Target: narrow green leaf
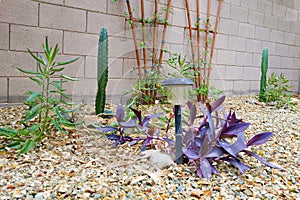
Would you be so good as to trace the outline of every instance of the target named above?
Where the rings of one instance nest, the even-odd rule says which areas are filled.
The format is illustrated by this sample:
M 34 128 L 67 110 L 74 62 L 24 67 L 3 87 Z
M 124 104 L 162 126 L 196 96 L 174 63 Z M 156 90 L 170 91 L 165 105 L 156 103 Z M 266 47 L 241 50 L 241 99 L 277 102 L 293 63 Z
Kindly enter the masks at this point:
M 60 77 L 68 80 L 74 81 L 78 81 L 78 79 L 69 77 L 70 76 L 65 75 L 61 75 Z
M 35 102 L 41 94 L 38 92 L 35 92 L 31 93 L 31 95 L 24 101 L 27 103 Z
M 57 120 L 53 119 L 53 123 L 57 129 L 59 131 L 65 134 L 68 134 L 68 132 L 62 128 L 59 124 Z
M 62 115 L 61 114 L 59 110 L 59 107 L 57 106 L 53 108 L 55 109 L 54 110 L 57 116 L 60 120 L 65 121 L 66 120 L 64 116 Z
M 21 142 L 19 141 L 15 141 L 13 142 L 12 142 L 5 147 L 8 147 L 14 149 L 20 149 L 21 148 L 21 144 L 20 146 Z
M 42 60 L 35 55 L 28 49 L 27 49 L 30 55 L 38 62 L 43 64 L 43 60 Z
M 30 70 L 24 70 L 20 68 L 16 68 L 20 71 L 23 72 L 23 73 L 36 75 L 39 74 L 38 72 Z
M 40 110 L 38 110 L 34 111 L 34 112 L 29 114 L 29 116 L 26 116 L 25 120 L 21 121 L 23 122 L 27 122 L 34 118 L 35 117 L 39 114 Z
M 15 130 L 14 129 L 2 128 L 1 128 L 0 126 L 0 136 L 11 137 L 13 137 L 19 132 Z
M 47 63 L 43 57 L 42 55 L 38 54 L 39 59 L 41 60 L 43 65 L 47 65 Z
M 25 144 L 24 145 L 18 154 L 18 156 L 19 158 L 21 154 L 26 153 L 27 153 L 35 146 L 36 142 L 33 140 L 26 140 Z
M 51 70 L 55 72 L 59 72 L 63 70 L 64 70 L 63 66 L 62 68 L 52 68 Z
M 29 77 L 32 81 L 36 82 L 39 86 L 42 86 L 42 82 L 39 80 L 35 78 L 31 77 Z
M 63 62 L 59 62 L 55 65 L 57 66 L 66 65 L 74 62 L 78 60 L 80 58 L 78 57 L 73 59 L 72 59 L 68 61 Z
M 59 123 L 65 125 L 66 127 L 75 128 L 75 127 L 83 124 L 84 122 L 84 121 L 76 123 L 74 123 L 66 121 L 59 121 Z

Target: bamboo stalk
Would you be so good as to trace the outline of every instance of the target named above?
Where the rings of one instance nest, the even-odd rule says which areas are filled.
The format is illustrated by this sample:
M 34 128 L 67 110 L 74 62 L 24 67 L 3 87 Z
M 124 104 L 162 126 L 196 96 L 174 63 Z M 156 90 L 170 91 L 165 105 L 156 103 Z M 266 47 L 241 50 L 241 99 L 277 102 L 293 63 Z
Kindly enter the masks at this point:
M 188 19 L 189 35 L 191 48 L 192 58 L 194 70 L 195 77 L 196 76 L 196 72 L 197 70 L 196 66 L 195 57 L 194 46 L 192 36 L 192 28 L 191 23 L 190 12 L 188 0 L 184 1 L 186 2 L 187 18 Z M 195 82 L 195 83 L 196 88 L 197 87 L 199 86 L 198 81 Z
M 137 63 L 138 67 L 139 76 L 139 80 L 143 79 L 142 78 L 142 75 L 140 63 L 140 57 L 139 55 L 137 42 L 136 37 L 134 25 L 132 19 L 133 19 L 132 14 L 130 3 L 130 1 L 128 0 L 126 0 L 129 15 L 129 19 L 130 19 L 132 23 L 130 24 L 131 26 L 131 28 L 133 36 L 135 50 Z
M 142 23 L 142 35 L 143 45 L 145 45 L 145 22 L 144 18 L 145 20 L 144 5 L 144 0 L 141 0 L 141 7 Z M 145 46 L 143 46 L 143 52 L 144 68 L 144 74 L 146 74 L 146 69 L 145 69 L 147 61 L 146 50 Z
M 214 52 L 215 42 L 217 32 L 216 32 L 218 27 L 219 19 L 220 15 L 221 5 L 223 1 L 221 0 L 219 0 L 217 13 L 215 25 L 214 30 L 213 36 L 211 49 L 210 56 L 210 65 L 208 71 L 208 76 L 207 74 L 208 79 L 206 83 L 208 86 L 209 82 L 209 79 L 211 71 L 211 65 Z
M 164 46 L 165 42 L 166 34 L 168 23 L 166 23 L 164 24 L 163 33 L 161 47 L 160 51 L 159 62 L 159 66 L 157 68 L 158 70 L 160 66 L 161 66 L 163 54 Z M 168 0 L 167 7 L 166 15 L 165 16 L 165 20 L 168 21 L 169 16 L 169 12 L 171 5 L 171 0 Z
M 196 26 L 197 30 L 197 57 L 198 69 L 200 69 L 201 62 L 199 61 L 201 60 L 200 55 L 200 38 L 201 40 L 200 35 L 200 0 L 196 0 L 196 9 L 197 25 L 196 23 L 197 27 Z M 200 70 L 197 70 L 198 74 L 197 79 L 198 84 L 199 82 L 199 87 L 201 82 L 201 77 Z M 199 95 L 197 96 L 198 100 L 200 100 Z
M 157 28 L 158 22 L 157 18 L 158 6 L 158 0 L 155 0 L 155 5 L 154 18 L 155 16 L 154 21 L 154 27 L 153 42 L 153 50 L 152 54 L 153 52 L 152 59 L 152 66 L 154 66 L 155 62 L 156 52 L 156 48 L 157 32 Z

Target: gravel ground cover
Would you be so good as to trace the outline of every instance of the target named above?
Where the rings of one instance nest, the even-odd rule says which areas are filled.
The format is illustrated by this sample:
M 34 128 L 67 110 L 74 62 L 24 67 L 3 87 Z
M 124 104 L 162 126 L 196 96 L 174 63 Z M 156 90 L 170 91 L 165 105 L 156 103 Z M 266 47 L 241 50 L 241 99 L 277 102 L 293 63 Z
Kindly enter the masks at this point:
M 252 167 L 242 175 L 236 168 L 227 163 L 222 163 L 217 166 L 220 173 L 213 176 L 210 181 L 198 178 L 193 165 L 175 165 L 163 170 L 155 170 L 148 160 L 140 155 L 140 147 L 136 146 L 131 147 L 126 145 L 111 149 L 112 142 L 103 135 L 87 129 L 79 129 L 68 135 L 56 133 L 56 137 L 43 141 L 41 145 L 29 154 L 17 159 L 14 151 L 0 152 L 0 199 L 143 199 L 259 199 L 300 199 L 300 104 L 296 106 L 295 112 L 271 107 L 265 107 L 246 102 L 254 97 L 244 96 L 226 98 L 225 105 L 226 109 L 232 108 L 236 112 L 237 116 L 252 124 L 246 132 L 247 139 L 259 132 L 270 131 L 275 133 L 268 142 L 261 146 L 250 149 L 270 162 L 280 165 L 284 169 L 273 169 L 264 165 L 252 157 L 244 157 L 244 163 Z M 18 122 L 24 112 L 24 107 L 20 106 L 0 107 L 0 126 L 10 125 L 18 128 Z

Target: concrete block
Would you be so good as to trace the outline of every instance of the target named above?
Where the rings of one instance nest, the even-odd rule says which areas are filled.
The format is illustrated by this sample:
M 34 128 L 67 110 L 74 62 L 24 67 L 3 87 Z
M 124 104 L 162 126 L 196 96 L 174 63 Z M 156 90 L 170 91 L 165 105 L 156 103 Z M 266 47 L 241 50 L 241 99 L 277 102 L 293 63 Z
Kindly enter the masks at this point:
M 260 67 L 261 65 L 261 53 L 259 54 L 254 53 L 253 55 L 252 66 L 256 67 Z
M 7 92 L 8 92 L 7 88 L 8 90 L 8 83 L 7 78 L 0 78 L 0 103 L 2 103 L 7 102 L 8 98 L 7 100 L 8 95 Z
M 296 9 L 288 8 L 287 7 L 286 14 L 286 18 L 285 16 L 286 20 L 289 20 L 294 22 L 297 22 L 298 18 L 298 11 Z
M 113 95 L 120 96 L 125 96 L 124 93 L 124 92 L 129 90 L 131 89 L 133 84 L 134 84 L 135 80 L 129 79 L 109 79 L 107 87 L 107 95 L 115 96 Z
M 79 81 L 73 82 L 67 82 L 62 85 L 65 90 L 66 90 L 66 94 L 70 95 L 76 102 L 79 101 L 79 102 L 84 100 L 84 98 L 94 99 L 97 92 L 97 82 L 96 78 L 94 79 L 89 79 L 85 78 L 87 79 L 80 79 Z
M 97 56 L 99 35 L 95 35 L 89 34 L 70 32 L 65 32 L 64 35 L 64 40 L 63 51 L 65 54 L 84 55 L 90 55 Z
M 132 58 L 136 58 L 134 44 L 132 40 L 130 39 L 121 38 L 111 37 L 113 38 L 109 38 L 109 46 L 112 47 L 119 47 L 117 48 L 109 48 L 109 56 L 112 57 L 118 58 L 121 57 Z M 141 56 L 141 51 L 138 52 L 140 53 L 139 55 Z
M 231 5 L 230 17 L 231 19 L 243 22 L 247 22 L 248 18 L 248 9 L 238 6 L 234 5 Z
M 289 46 L 288 52 L 289 56 L 296 58 L 298 58 L 300 54 L 300 48 L 295 46 Z
M 285 44 L 276 44 L 276 55 L 283 56 L 288 56 L 289 54 L 289 46 Z
M 239 26 L 239 36 L 244 37 L 250 38 L 254 38 L 255 28 L 255 26 L 247 23 L 240 23 Z
M 217 80 L 224 80 L 225 78 L 226 70 L 226 66 L 222 65 L 217 65 L 219 66 L 214 66 L 212 67 L 210 79 Z
M 283 32 L 281 31 L 276 30 L 272 29 L 271 28 L 270 35 L 270 41 L 273 42 L 282 43 L 283 41 Z
M 89 10 L 101 12 L 106 13 L 107 7 L 107 3 L 102 1 L 96 0 L 80 0 L 82 1 L 74 0 L 65 0 L 65 5 L 68 6 L 76 8 L 80 8 L 85 10 Z M 119 1 L 118 3 L 120 3 Z
M 233 81 L 225 80 L 211 80 L 210 82 L 211 86 L 212 86 L 217 89 L 220 90 L 224 91 L 225 93 L 225 95 L 231 94 L 232 93 L 233 85 Z
M 269 56 L 269 61 L 268 59 L 269 63 L 269 67 L 272 68 L 280 68 L 281 66 L 281 56 Z
M 73 31 L 85 32 L 86 28 L 86 12 L 87 11 L 70 8 L 53 5 L 43 4 L 41 4 L 40 9 L 40 16 L 39 14 L 40 22 L 40 27 L 59 29 Z
M 260 27 L 261 26 L 256 26 L 255 29 L 255 39 L 268 41 L 270 38 L 270 28 Z
M 264 11 L 265 14 L 272 15 L 273 9 L 273 2 L 269 1 L 263 1 L 265 2 Z
M 88 12 L 87 28 L 87 32 L 90 33 L 94 33 L 99 34 L 101 27 L 105 26 L 108 30 L 108 34 L 111 36 L 116 35 L 123 35 L 124 30 L 126 21 L 125 23 L 124 17 L 122 17 L 110 15 L 99 13 L 92 12 Z
M 244 69 L 243 80 L 260 80 L 261 69 L 258 66 L 257 68 L 251 67 L 245 67 Z
M 40 87 L 34 82 L 28 78 L 12 78 L 12 77 L 8 79 L 9 83 L 8 82 L 9 88 L 8 93 L 9 97 L 8 101 L 11 102 L 23 102 L 25 99 L 25 93 L 28 91 L 41 91 Z
M 9 23 L 26 25 L 37 26 L 38 24 L 38 3 L 36 2 L 25 0 L 2 0 L 0 4 L 0 22 L 4 22 Z
M 300 35 L 296 35 L 296 43 L 297 45 L 300 44 Z
M 220 15 L 221 18 L 229 18 L 230 16 L 230 11 L 231 7 L 229 3 L 223 2 L 222 5 Z
M 218 49 L 227 49 L 228 47 L 228 38 L 229 36 L 221 34 L 218 34 L 216 38 L 215 44 L 215 48 Z
M 290 31 L 291 23 L 292 22 L 284 19 L 279 18 L 278 23 L 278 29 L 282 31 Z
M 124 12 L 127 12 L 128 10 L 126 5 L 126 1 L 119 1 L 116 3 L 115 3 L 111 1 L 107 1 L 107 13 L 115 15 L 122 16 L 124 17 Z M 133 2 L 132 0 L 130 3 Z
M 0 44 L 0 49 L 5 49 L 5 50 L 9 49 L 9 24 L 4 23 L 0 23 L 0 39 L 1 37 Z
M 275 3 L 274 2 L 273 7 L 272 13 L 275 17 L 276 16 L 283 18 L 286 16 L 286 7 L 282 5 Z
M 39 2 L 43 2 L 52 4 L 63 5 L 64 1 L 65 0 L 38 0 Z
M 291 33 L 298 34 L 300 33 L 300 22 L 291 22 Z
M 230 3 L 235 5 L 239 5 L 240 7 L 241 3 L 242 0 L 224 0 L 224 2 Z
M 244 68 L 239 66 L 227 66 L 226 68 L 225 79 L 228 80 L 242 80 L 243 78 L 244 71 L 243 73 Z
M 187 18 L 186 14 L 187 15 L 185 10 L 180 9 L 176 8 L 173 8 L 173 12 L 177 14 L 173 15 L 172 21 L 172 25 L 175 26 L 187 26 Z
M 248 9 L 257 10 L 257 6 L 259 6 L 257 4 L 258 0 L 250 0 L 252 1 L 246 0 L 242 0 L 241 5 L 243 7 L 247 8 Z
M 123 79 L 137 79 L 139 75 L 138 72 L 137 63 L 135 59 L 124 59 L 123 72 Z
M 274 42 L 269 42 L 263 41 L 262 45 L 262 49 L 267 48 L 268 48 L 269 54 L 270 55 L 275 55 L 276 51 L 276 43 Z
M 263 26 L 264 14 L 259 12 L 250 10 L 249 12 L 248 21 L 251 24 Z
M 237 52 L 236 54 L 236 58 L 235 65 L 240 66 L 252 66 L 252 60 L 253 54 L 252 53 L 242 52 Z
M 221 33 L 231 35 L 238 35 L 239 25 L 239 23 L 237 21 L 225 19 L 223 18 L 221 18 L 220 21 L 219 33 Z
M 251 52 L 257 53 L 261 53 L 261 51 L 262 41 L 250 39 L 246 39 L 246 51 Z
M 218 50 L 217 64 L 233 65 L 235 63 L 235 59 L 236 55 L 235 51 L 225 50 Z
M 298 68 L 297 70 L 293 70 L 287 69 L 285 74 L 286 78 L 292 81 L 296 81 L 294 82 L 299 83 L 299 76 L 300 74 Z
M 286 68 L 290 69 L 294 69 L 295 68 L 294 65 L 294 59 L 289 57 L 282 57 L 281 60 L 281 68 L 287 69 Z
M 36 70 L 37 66 L 35 61 L 29 54 L 25 52 L 21 52 L 9 51 L 0 50 L 0 61 L 1 59 L 0 68 L 0 77 L 4 77 L 21 76 L 29 76 L 24 73 L 23 73 L 16 69 L 17 67 L 21 68 L 25 70 Z
M 250 81 L 242 80 L 236 80 L 234 81 L 233 82 L 233 94 L 249 94 L 250 90 L 250 83 L 251 83 Z
M 260 81 L 250 81 L 250 94 L 257 94 L 260 88 Z
M 65 65 L 65 69 L 61 72 L 62 75 L 63 74 L 71 77 L 80 78 L 84 77 L 84 58 L 83 56 L 79 56 L 61 55 L 61 54 L 56 56 L 56 62 L 64 62 L 78 57 L 79 59 L 76 61 L 68 65 Z M 57 74 L 61 74 L 60 73 L 59 71 Z
M 183 44 L 184 42 L 185 37 L 184 36 L 184 30 L 180 27 L 174 27 L 176 26 L 168 28 L 166 36 L 165 41 L 172 44 Z M 151 41 L 149 41 L 152 47 L 153 43 L 152 41 Z M 149 38 L 151 40 L 154 38 L 151 38 L 153 37 Z
M 45 37 L 48 36 L 48 38 L 49 46 L 53 46 L 54 47 L 57 43 L 61 48 L 62 44 L 63 32 L 58 30 L 32 27 L 23 26 L 11 25 L 10 45 L 10 49 L 12 50 L 16 50 L 27 51 L 28 48 L 32 51 L 37 52 L 43 52 L 42 45 L 45 41 Z
M 264 18 L 264 26 L 272 29 L 277 29 L 278 23 L 278 16 L 265 15 Z
M 295 45 L 296 40 L 295 36 L 296 35 L 291 33 L 285 32 L 284 31 L 283 42 L 284 44 Z
M 241 51 L 245 51 L 246 43 L 246 38 L 239 37 L 235 36 L 229 36 L 228 44 L 228 48 L 231 50 Z

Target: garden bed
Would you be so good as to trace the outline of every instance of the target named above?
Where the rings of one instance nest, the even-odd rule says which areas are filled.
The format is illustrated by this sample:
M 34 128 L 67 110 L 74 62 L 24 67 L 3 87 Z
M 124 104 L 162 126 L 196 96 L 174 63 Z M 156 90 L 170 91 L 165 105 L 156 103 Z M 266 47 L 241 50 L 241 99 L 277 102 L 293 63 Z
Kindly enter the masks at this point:
M 196 175 L 194 165 L 183 165 L 173 166 L 158 172 L 149 164 L 148 160 L 140 155 L 140 146 L 131 147 L 126 144 L 111 149 L 113 142 L 106 139 L 105 135 L 85 128 L 80 128 L 68 135 L 57 133 L 55 138 L 44 141 L 28 154 L 16 159 L 16 153 L 12 151 L 0 152 L 0 199 L 32 198 L 39 199 L 135 199 L 197 199 L 201 198 L 214 199 L 248 199 L 252 197 L 260 199 L 300 199 L 300 193 L 300 119 L 300 108 L 299 101 L 294 111 L 265 107 L 246 102 L 255 97 L 232 97 L 225 100 L 225 109 L 233 108 L 238 117 L 252 124 L 246 132 L 247 139 L 260 132 L 270 131 L 275 132 L 270 140 L 262 146 L 256 147 L 250 147 L 252 151 L 260 155 L 270 162 L 280 165 L 284 169 L 274 169 L 266 166 L 251 157 L 244 157 L 244 163 L 251 167 L 243 175 L 234 167 L 227 163 L 223 163 L 217 166 L 220 173 L 212 176 L 211 180 L 201 179 Z M 17 128 L 20 118 L 24 112 L 24 106 L 15 106 L 11 107 L 0 107 L 0 126 L 11 125 Z

